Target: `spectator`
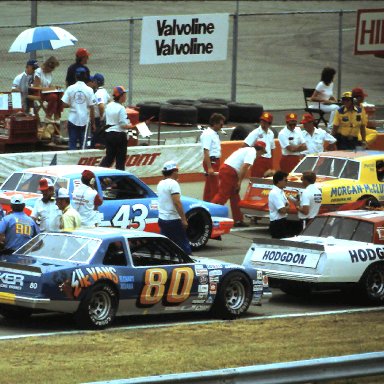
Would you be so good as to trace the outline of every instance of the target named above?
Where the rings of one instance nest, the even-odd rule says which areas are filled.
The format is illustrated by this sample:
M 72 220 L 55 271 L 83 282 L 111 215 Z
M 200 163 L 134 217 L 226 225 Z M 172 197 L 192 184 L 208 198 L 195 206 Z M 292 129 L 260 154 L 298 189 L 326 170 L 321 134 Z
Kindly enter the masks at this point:
M 68 119 L 69 150 L 73 150 L 77 149 L 77 143 L 79 143 L 80 149 L 85 147 L 86 141 L 88 120 L 94 128 L 94 109 L 93 107 L 96 103 L 93 90 L 85 84 L 87 75 L 84 68 L 81 67 L 76 70 L 76 76 L 77 82 L 66 89 L 62 99 L 64 106 L 70 108 Z
M 333 120 L 335 111 L 339 108 L 337 101 L 333 95 L 333 80 L 336 73 L 336 69 L 329 67 L 325 67 L 322 71 L 321 76 L 321 80 L 316 86 L 315 90 L 311 98 L 311 100 L 318 103 L 310 106 L 310 108 L 318 108 L 327 113 L 331 113 L 329 120 L 328 127 L 330 129 L 332 129 Z
M 60 99 L 60 92 L 57 91 L 59 87 L 52 85 L 53 77 L 52 72 L 59 66 L 59 62 L 54 56 L 50 56 L 42 65 L 41 67 L 36 69 L 34 74 L 34 78 L 33 87 L 40 89 L 41 93 L 41 100 L 47 103 L 47 106 L 45 110 L 46 115 L 45 120 L 46 123 L 60 124 L 61 113 L 63 109 L 62 103 Z M 53 91 L 48 93 L 43 92 Z
M 81 217 L 81 223 L 83 227 L 88 227 L 92 228 L 98 225 L 100 220 L 100 215 L 98 211 L 98 208 L 103 202 L 96 189 L 96 178 L 93 172 L 89 170 L 83 170 L 81 177 L 81 184 L 75 188 L 72 194 L 72 198 L 73 206 L 79 213 Z
M 359 106 L 355 106 L 353 101 L 352 92 L 344 92 L 342 98 L 343 106 L 337 110 L 334 119 L 332 134 L 337 140 L 337 148 L 340 150 L 355 150 L 357 145 L 359 145 L 358 136 L 360 132 L 362 140 L 361 145 L 367 147 L 365 125 L 366 119 L 364 110 Z
M 241 184 L 249 169 L 255 161 L 256 156 L 260 156 L 265 153 L 265 142 L 257 141 L 253 147 L 243 147 L 238 149 L 229 156 L 219 170 L 219 184 L 218 191 L 211 201 L 213 203 L 225 205 L 229 198 L 233 217 L 235 222 L 234 227 L 246 227 L 249 225 L 243 222 L 243 214 L 242 214 L 239 207 L 240 197 L 239 195 Z
M 41 231 L 46 232 L 59 231 L 60 227 L 60 222 L 61 212 L 58 208 L 55 201 L 54 194 L 54 185 L 50 179 L 42 178 L 39 182 L 39 189 L 42 193 L 42 197 L 36 201 L 32 211 L 31 216 L 39 225 Z
M 12 84 L 12 92 L 20 92 L 21 94 L 22 105 L 24 112 L 28 113 L 30 105 L 29 105 L 27 97 L 28 95 L 28 91 L 29 87 L 33 84 L 34 77 L 34 73 L 37 68 L 39 68 L 38 64 L 36 60 L 27 60 L 26 67 L 25 71 L 16 76 Z
M 273 115 L 268 112 L 264 112 L 260 118 L 260 126 L 249 133 L 244 142 L 243 146 L 253 146 L 256 141 L 261 141 L 266 144 L 265 148 L 265 152 L 263 155 L 256 157 L 255 161 L 251 169 L 251 177 L 263 177 L 268 170 L 273 168 L 272 152 L 275 148 L 274 133 L 270 128 L 273 121 Z
M 180 184 L 177 182 L 178 176 L 178 168 L 175 162 L 173 160 L 165 163 L 163 167 L 162 172 L 164 179 L 160 181 L 157 186 L 158 200 L 159 219 L 158 221 L 161 233 L 162 234 L 168 237 L 173 241 L 188 254 L 191 254 L 191 250 L 188 238 L 187 239 L 186 231 L 188 224 L 180 198 L 181 194 Z
M 221 147 L 221 142 L 218 133 L 221 129 L 225 121 L 225 117 L 221 114 L 217 113 L 213 113 L 210 118 L 210 125 L 201 135 L 200 139 L 203 150 L 203 167 L 206 174 L 206 178 L 203 196 L 203 200 L 208 202 L 211 201 L 217 192 L 218 188 L 218 172 L 220 167 Z
M 121 86 L 116 86 L 113 90 L 113 101 L 108 104 L 105 111 L 106 117 L 106 139 L 105 137 L 106 145 L 106 155 L 101 161 L 100 166 L 109 167 L 116 161 L 116 169 L 125 170 L 125 164 L 127 152 L 127 146 L 128 142 L 127 135 L 127 130 L 133 127 L 130 123 L 124 105 L 126 98 L 126 90 Z
M 307 147 L 307 149 L 301 153 L 306 154 L 319 153 L 324 151 L 324 145 L 325 143 L 333 145 L 337 140 L 331 135 L 324 130 L 314 127 L 314 117 L 309 113 L 307 113 L 302 116 L 301 124 L 303 124 L 303 129 L 302 133 Z
M 81 218 L 79 213 L 71 206 L 70 202 L 70 198 L 68 190 L 64 188 L 60 188 L 57 192 L 56 201 L 58 208 L 62 211 L 62 215 L 60 219 L 60 231 L 73 231 L 81 226 Z
M 74 63 L 68 67 L 67 71 L 66 80 L 66 87 L 68 87 L 76 83 L 76 70 L 79 68 L 84 68 L 85 70 L 85 77 L 84 81 L 87 85 L 90 80 L 90 72 L 87 66 L 86 65 L 88 61 L 88 59 L 90 55 L 86 48 L 78 48 L 76 52 L 76 56 L 75 63 Z
M 287 236 L 288 231 L 287 222 L 287 218 L 289 207 L 289 203 L 286 196 L 285 197 L 284 189 L 286 186 L 288 173 L 281 171 L 276 171 L 273 177 L 273 186 L 271 191 L 268 196 L 268 201 L 270 220 L 270 225 L 269 227 L 272 238 L 280 239 Z
M 280 143 L 282 154 L 280 161 L 280 170 L 287 173 L 291 172 L 294 167 L 299 163 L 302 157 L 301 152 L 308 150 L 300 128 L 296 126 L 297 124 L 297 115 L 294 113 L 288 113 L 286 116 L 286 121 L 287 125 L 279 132 L 278 139 Z
M 0 234 L 5 235 L 4 247 L 3 254 L 10 254 L 22 246 L 40 232 L 39 228 L 33 219 L 24 212 L 25 205 L 23 196 L 19 194 L 16 194 L 12 196 L 10 203 L 12 212 L 0 221 Z

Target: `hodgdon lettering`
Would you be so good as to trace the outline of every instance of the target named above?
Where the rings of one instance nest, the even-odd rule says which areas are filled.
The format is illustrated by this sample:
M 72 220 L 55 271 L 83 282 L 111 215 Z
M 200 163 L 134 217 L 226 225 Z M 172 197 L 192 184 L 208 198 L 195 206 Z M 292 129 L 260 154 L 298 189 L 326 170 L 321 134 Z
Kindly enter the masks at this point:
M 286 262 L 284 263 L 304 264 L 306 260 L 307 256 L 308 255 L 297 253 L 295 254 L 290 252 L 270 251 L 265 251 L 264 255 L 262 260 L 277 261 Z
M 367 249 L 349 250 L 349 252 L 351 259 L 352 263 L 360 262 L 373 261 L 377 259 L 382 260 L 384 260 L 384 248 L 378 248 L 374 249 Z

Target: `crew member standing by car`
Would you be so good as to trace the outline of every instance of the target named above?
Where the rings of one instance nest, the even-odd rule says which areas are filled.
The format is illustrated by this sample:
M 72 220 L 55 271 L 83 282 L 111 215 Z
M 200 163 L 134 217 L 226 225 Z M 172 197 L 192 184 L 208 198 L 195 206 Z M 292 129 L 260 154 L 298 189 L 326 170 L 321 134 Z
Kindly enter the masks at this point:
M 19 194 L 15 194 L 11 199 L 10 203 L 12 212 L 0 221 L 0 234 L 5 235 L 4 247 L 3 254 L 10 254 L 30 240 L 41 231 L 33 219 L 24 212 L 25 205 L 23 196 Z
M 218 172 L 220 167 L 221 147 L 221 141 L 218 132 L 222 129 L 226 117 L 218 113 L 213 113 L 210 118 L 210 125 L 201 135 L 200 139 L 203 150 L 203 167 L 206 174 L 206 178 L 203 196 L 204 201 L 210 202 L 217 192 L 218 188 Z
M 159 218 L 158 222 L 161 234 L 165 235 L 173 241 L 188 254 L 191 254 L 191 248 L 186 233 L 186 231 L 188 224 L 181 201 L 181 191 L 179 183 L 177 182 L 178 176 L 178 168 L 175 161 L 172 160 L 165 163 L 163 167 L 162 172 L 164 179 L 160 181 L 157 186 L 158 202 Z
M 288 233 L 287 228 L 287 218 L 289 206 L 289 203 L 286 196 L 284 192 L 284 188 L 286 187 L 288 173 L 281 171 L 276 171 L 273 177 L 273 183 L 274 185 L 268 197 L 268 201 L 270 221 L 270 227 L 269 227 L 272 238 L 280 239 L 281 238 L 286 237 Z
M 39 182 L 39 189 L 42 193 L 42 197 L 36 201 L 32 211 L 31 216 L 35 221 L 39 223 L 40 231 L 45 232 L 59 231 L 60 227 L 60 222 L 61 212 L 58 208 L 55 201 L 54 194 L 54 185 L 50 179 L 41 178 Z
M 87 49 L 83 48 L 78 48 L 75 55 L 76 56 L 75 61 L 75 63 L 74 63 L 69 66 L 67 70 L 66 81 L 66 86 L 68 87 L 71 85 L 75 84 L 77 80 L 75 75 L 76 71 L 79 67 L 84 69 L 86 74 L 85 76 L 85 80 L 84 80 L 86 84 L 89 82 L 90 78 L 90 72 L 87 66 L 86 65 L 88 61 L 90 54 Z
M 73 207 L 77 210 L 81 217 L 81 223 L 82 227 L 87 227 L 91 228 L 97 226 L 100 221 L 100 215 L 98 211 L 98 208 L 103 202 L 96 189 L 96 180 L 95 176 L 93 172 L 89 170 L 83 170 L 81 177 L 81 184 L 75 188 L 72 194 Z
M 301 152 L 306 150 L 307 148 L 300 128 L 296 126 L 298 119 L 296 113 L 288 113 L 286 116 L 286 126 L 279 133 L 278 138 L 282 151 L 282 155 L 280 161 L 280 170 L 287 173 L 291 172 L 294 167 L 299 163 L 302 157 Z
M 275 148 L 274 133 L 270 128 L 273 121 L 273 115 L 269 112 L 264 112 L 260 118 L 260 126 L 251 131 L 245 139 L 243 146 L 247 146 L 249 147 L 253 146 L 256 141 L 261 141 L 266 144 L 265 148 L 265 152 L 262 156 L 257 156 L 255 160 L 251 169 L 251 177 L 263 177 L 267 171 L 273 168 L 272 152 Z
M 79 213 L 71 206 L 70 202 L 70 198 L 68 190 L 64 188 L 60 188 L 57 192 L 56 201 L 58 208 L 62 211 L 62 215 L 60 219 L 60 231 L 73 231 L 81 226 L 81 218 Z
M 332 134 L 337 140 L 337 148 L 340 150 L 354 150 L 359 143 L 358 138 L 359 132 L 362 138 L 361 145 L 365 147 L 367 146 L 365 125 L 367 120 L 364 109 L 360 106 L 355 106 L 353 101 L 352 92 L 343 92 L 342 98 L 343 106 L 336 111 L 333 124 Z
M 218 191 L 211 202 L 216 204 L 225 205 L 229 198 L 230 201 L 231 208 L 235 227 L 246 227 L 249 225 L 243 222 L 243 214 L 242 214 L 239 207 L 240 197 L 239 195 L 241 184 L 249 169 L 255 161 L 256 156 L 260 156 L 265 153 L 265 142 L 258 141 L 251 147 L 243 147 L 238 149 L 229 156 L 219 170 L 219 186 Z

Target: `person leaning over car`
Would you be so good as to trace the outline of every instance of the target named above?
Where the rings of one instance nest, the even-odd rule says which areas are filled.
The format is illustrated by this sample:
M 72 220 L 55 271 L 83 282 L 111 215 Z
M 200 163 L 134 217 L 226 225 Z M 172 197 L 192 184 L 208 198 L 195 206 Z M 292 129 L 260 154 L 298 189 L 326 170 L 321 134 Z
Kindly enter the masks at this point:
M 164 179 L 159 182 L 157 186 L 159 219 L 158 222 L 161 234 L 168 237 L 188 254 L 191 254 L 191 248 L 186 233 L 186 231 L 188 224 L 180 198 L 181 194 L 180 184 L 177 182 L 178 176 L 178 168 L 175 161 L 171 160 L 166 162 L 162 168 L 162 172 Z
M 289 203 L 285 194 L 284 189 L 287 183 L 287 178 L 288 174 L 278 169 L 273 176 L 273 183 L 274 185 L 268 197 L 268 202 L 270 221 L 270 225 L 269 227 L 272 238 L 280 239 L 287 236 L 287 218 L 289 206 Z
M 367 147 L 365 125 L 367 120 L 364 109 L 360 106 L 355 106 L 352 92 L 343 92 L 342 98 L 343 106 L 336 111 L 333 124 L 332 134 L 337 140 L 337 148 L 340 150 L 354 150 L 359 145 L 358 136 L 360 132 L 362 140 L 361 142 L 362 146 Z
M 65 231 L 73 231 L 81 226 L 81 218 L 79 213 L 71 206 L 70 202 L 70 198 L 68 190 L 64 188 L 60 188 L 57 192 L 56 199 L 56 203 L 58 207 L 62 212 L 62 215 L 60 219 L 60 230 L 64 232 Z
M 19 194 L 15 194 L 11 199 L 10 203 L 12 212 L 0 221 L 0 234 L 5 235 L 4 248 L 3 253 L 8 254 L 12 253 L 23 245 L 39 233 L 40 233 L 40 229 L 33 219 L 24 212 L 25 205 L 23 196 Z

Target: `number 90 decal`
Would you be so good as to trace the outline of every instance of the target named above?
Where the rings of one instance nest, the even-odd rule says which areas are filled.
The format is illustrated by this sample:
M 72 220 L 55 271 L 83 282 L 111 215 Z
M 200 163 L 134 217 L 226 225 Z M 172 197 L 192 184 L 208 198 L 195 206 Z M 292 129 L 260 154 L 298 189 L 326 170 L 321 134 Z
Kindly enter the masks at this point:
M 122 205 L 114 216 L 111 221 L 112 225 L 116 227 L 127 228 L 131 226 L 134 228 L 132 229 L 144 230 L 146 225 L 146 220 L 149 212 L 147 207 L 143 204 L 138 203 L 133 205 Z M 130 212 L 132 208 L 132 213 Z
M 139 298 L 139 304 L 146 306 L 150 306 L 155 304 L 164 299 L 165 304 L 171 305 L 180 303 L 186 300 L 190 295 L 191 289 L 194 279 L 194 273 L 191 267 L 182 267 L 178 268 L 174 268 L 172 272 L 168 289 L 165 289 L 168 278 L 167 270 L 160 268 L 153 268 L 145 270 L 144 285 Z

